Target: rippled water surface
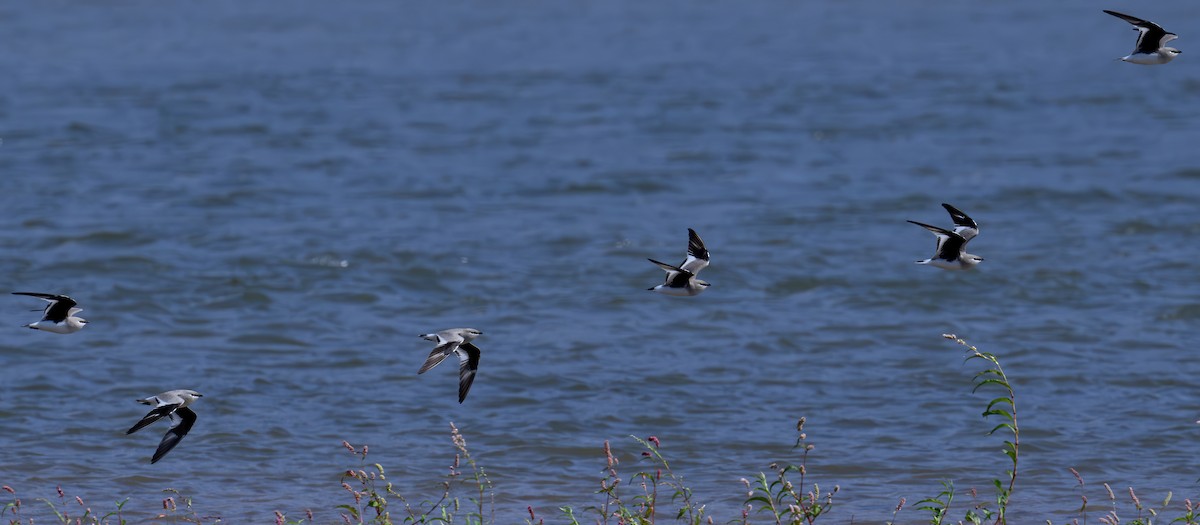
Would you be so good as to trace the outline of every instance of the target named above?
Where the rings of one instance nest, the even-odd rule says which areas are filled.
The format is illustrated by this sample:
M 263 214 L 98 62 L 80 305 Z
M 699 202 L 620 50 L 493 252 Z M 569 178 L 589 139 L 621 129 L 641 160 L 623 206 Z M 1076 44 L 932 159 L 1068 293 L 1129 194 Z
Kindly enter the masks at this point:
M 0 307 L 0 480 L 31 500 L 60 485 L 97 506 L 127 496 L 134 521 L 154 515 L 164 486 L 190 494 L 201 513 L 249 524 L 313 508 L 318 523 L 336 522 L 340 472 L 355 464 L 338 443 L 363 443 L 415 501 L 433 495 L 452 456 L 448 423 L 457 424 L 496 485 L 497 523 L 517 523 L 529 504 L 556 521 L 554 507 L 596 505 L 604 440 L 612 440 L 627 474 L 642 465 L 630 435 L 653 436 L 719 522 L 736 517 L 745 492 L 738 479 L 794 459 L 795 419 L 807 416 L 811 472 L 824 488 L 841 485 L 833 521 L 883 522 L 899 499 L 935 495 L 943 478 L 984 491 L 1007 464 L 981 413 L 990 395 L 969 393 L 976 365 L 940 334 L 952 331 L 1001 356 L 1017 390 L 1024 448 L 1013 515 L 1029 522 L 1073 518 L 1078 498 L 1072 466 L 1093 486 L 1136 486 L 1147 499 L 1196 497 L 1200 402 L 1193 334 L 1200 319 L 1200 158 L 1197 154 L 1200 78 L 1197 68 L 1199 6 L 1184 2 L 1099 6 L 1089 2 L 635 2 L 560 3 L 529 0 L 506 3 L 238 2 L 8 3 L 0 7 L 0 221 L 0 290 L 69 293 L 84 305 L 88 328 L 68 337 L 22 329 L 39 301 L 9 295 Z M 145 411 L 133 399 L 176 387 L 201 390 L 196 428 L 163 462 L 147 463 L 164 427 L 123 435 Z M 415 375 L 430 346 L 415 335 L 456 325 L 483 329 L 481 371 L 466 404 L 456 403 L 454 364 Z M 904 220 L 949 225 L 940 202 L 954 203 L 981 223 L 971 249 L 987 259 L 976 272 L 954 273 L 911 264 L 932 252 L 934 237 Z M 709 292 L 690 299 L 650 294 L 663 273 L 644 259 L 681 260 L 688 226 L 700 232 L 712 254 Z M 1179 32 L 1182 57 L 1167 66 L 1144 67 L 1112 61 L 1130 50 L 1136 34 L 1100 7 L 1133 12 Z

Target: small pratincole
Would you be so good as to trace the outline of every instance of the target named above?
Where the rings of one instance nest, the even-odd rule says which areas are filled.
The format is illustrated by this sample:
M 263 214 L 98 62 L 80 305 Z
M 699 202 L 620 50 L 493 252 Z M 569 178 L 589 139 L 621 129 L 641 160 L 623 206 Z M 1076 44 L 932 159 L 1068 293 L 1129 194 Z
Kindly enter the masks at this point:
M 171 425 L 160 442 L 151 460 L 151 464 L 155 463 L 175 447 L 184 436 L 190 431 L 198 416 L 187 406 L 203 395 L 193 390 L 171 390 L 151 397 L 135 400 L 139 403 L 155 407 L 137 423 L 127 431 L 127 436 L 155 422 L 164 417 L 170 417 Z
M 937 236 L 937 244 L 934 256 L 928 259 L 915 262 L 919 264 L 930 265 L 949 270 L 963 270 L 972 268 L 981 262 L 984 258 L 965 252 L 965 246 L 968 241 L 978 235 L 979 231 L 977 223 L 964 213 L 949 204 L 941 204 L 951 216 L 956 226 L 953 231 L 910 220 L 906 221 L 928 229 Z
M 709 265 L 709 254 L 700 238 L 693 229 L 689 228 L 689 241 L 686 259 L 678 266 L 668 264 L 652 259 L 647 259 L 667 272 L 665 283 L 647 289 L 663 294 L 677 296 L 693 296 L 702 292 L 711 285 L 707 282 L 696 278 L 697 274 Z
M 475 328 L 452 328 L 433 333 L 423 334 L 418 337 L 437 343 L 435 347 L 417 373 L 422 374 L 436 366 L 453 353 L 458 355 L 460 362 L 458 400 L 460 404 L 464 401 L 476 375 L 480 358 L 480 349 L 470 342 L 483 333 Z
M 1109 10 L 1103 10 L 1108 14 L 1120 18 L 1133 25 L 1135 30 L 1140 31 L 1133 53 L 1119 59 L 1126 62 L 1144 65 L 1151 65 L 1164 64 L 1172 60 L 1182 52 L 1180 50 L 1164 45 L 1178 37 L 1174 34 L 1166 31 L 1159 25 L 1139 18 Z
M 81 330 L 88 321 L 73 315 L 83 309 L 76 307 L 78 303 L 66 295 L 61 295 L 31 292 L 12 292 L 12 294 L 30 296 L 39 298 L 51 303 L 45 307 L 42 320 L 24 325 L 24 327 L 60 334 L 70 334 Z

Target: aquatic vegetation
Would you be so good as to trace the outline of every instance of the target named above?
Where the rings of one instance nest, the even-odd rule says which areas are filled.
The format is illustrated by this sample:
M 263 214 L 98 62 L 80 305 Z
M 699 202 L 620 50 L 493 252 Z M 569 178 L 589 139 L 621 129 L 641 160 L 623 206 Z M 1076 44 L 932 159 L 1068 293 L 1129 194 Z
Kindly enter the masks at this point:
M 792 450 L 800 452 L 797 463 L 771 463 L 768 471 L 741 480 L 746 490 L 740 516 L 730 519 L 714 518 L 672 467 L 657 436 L 630 438 L 641 447 L 641 465 L 634 474 L 625 475 L 609 441 L 603 443 L 604 464 L 599 482 L 598 502 L 579 508 L 565 506 L 558 508 L 567 525 L 649 525 L 659 522 L 691 525 L 773 523 L 777 525 L 810 525 L 834 511 L 838 485 L 824 492 L 814 479 L 807 462 L 815 447 L 808 440 L 804 416 L 796 423 L 797 438 Z M 368 462 L 368 447 L 341 443 L 357 464 L 341 473 L 340 488 L 351 500 L 334 508 L 341 522 L 349 525 L 436 524 L 484 525 L 497 523 L 495 511 L 496 490 L 484 469 L 474 460 L 460 431 L 451 422 L 450 435 L 455 451 L 448 473 L 439 483 L 433 497 L 417 500 L 404 496 L 388 477 L 382 464 Z M 981 361 L 985 368 L 973 376 L 973 392 L 998 391 L 986 404 L 981 416 L 997 422 L 987 434 L 1003 433 L 1003 452 L 1007 459 L 1004 474 L 992 480 L 993 495 L 988 501 L 978 501 L 979 491 L 970 489 L 971 501 L 958 521 L 952 518 L 957 493 L 953 481 L 945 480 L 939 494 L 916 501 L 915 508 L 928 514 L 930 524 L 1006 524 L 1016 485 L 1021 447 L 1016 392 L 996 355 L 981 351 L 955 335 L 943 335 L 968 349 L 967 362 Z M 1131 486 L 1125 491 L 1114 491 L 1108 483 L 1103 483 L 1106 504 L 1090 507 L 1083 476 L 1075 468 L 1068 469 L 1078 483 L 1080 505 L 1071 524 L 1088 524 L 1089 511 L 1103 512 L 1095 521 L 1103 525 L 1200 524 L 1200 501 L 1191 498 L 1172 505 L 1172 493 L 1168 493 L 1159 505 L 1144 503 Z M 27 525 L 50 522 L 65 525 L 125 525 L 132 510 L 125 508 L 129 499 L 116 501 L 114 510 L 98 515 L 78 496 L 70 496 L 59 486 L 56 498 L 35 498 L 40 505 L 25 504 L 12 487 L 4 484 L 0 498 L 9 498 L 0 510 L 0 523 Z M 190 498 L 173 489 L 166 489 L 161 508 L 151 520 L 202 525 L 223 523 L 221 516 L 199 514 Z M 317 522 L 311 510 L 305 510 L 303 519 L 291 520 L 280 510 L 272 512 L 276 525 L 298 525 Z M 528 505 L 526 525 L 545 525 L 545 521 Z M 889 525 L 905 510 L 907 500 L 903 497 L 892 510 Z M 504 517 L 505 524 L 516 518 Z
M 494 489 L 483 468 L 479 466 L 470 454 L 464 438 L 455 425 L 451 422 L 451 438 L 457 452 L 453 459 L 447 479 L 442 482 L 440 496 L 435 500 L 426 500 L 414 505 L 387 479 L 384 467 L 380 463 L 367 464 L 368 446 L 357 448 L 343 440 L 343 446 L 352 454 L 358 457 L 359 469 L 347 469 L 341 478 L 341 487 L 353 497 L 353 504 L 338 505 L 343 522 L 349 524 L 390 525 L 394 523 L 433 523 L 452 524 L 460 515 L 465 525 L 495 523 L 494 508 Z M 395 497 L 403 507 L 403 518 L 394 522 L 389 507 L 388 497 Z M 465 505 L 460 497 L 455 495 L 461 486 L 468 486 L 473 494 L 466 499 L 471 505 Z M 468 476 L 464 476 L 463 463 L 468 467 Z
M 1173 493 L 1169 491 L 1162 502 L 1159 510 L 1143 504 L 1132 487 L 1128 487 L 1129 502 L 1133 507 L 1135 514 L 1134 518 L 1128 521 L 1122 521 L 1118 513 L 1121 509 L 1116 494 L 1108 483 L 1103 484 L 1108 501 L 1107 510 L 1098 520 L 1102 525 L 1152 525 L 1162 509 L 1168 507 L 1173 497 Z M 1182 523 L 1186 525 L 1200 525 L 1200 503 L 1187 499 L 1184 503 L 1184 513 L 1166 523 Z M 1085 485 L 1082 475 L 1075 468 L 1068 468 L 1077 481 L 1080 491 L 1081 505 L 1078 511 L 1078 518 L 1072 520 L 1072 524 L 1087 523 L 1088 498 L 1083 492 Z M 1047 524 L 1053 525 L 1048 519 Z
M 752 483 L 743 477 L 742 481 L 749 490 L 745 508 L 742 517 L 742 523 L 749 523 L 750 515 L 756 504 L 758 513 L 769 512 L 775 524 L 811 524 L 820 516 L 831 509 L 833 505 L 833 497 L 841 488 L 835 484 L 833 490 L 822 495 L 818 484 L 814 482 L 811 491 L 804 493 L 806 483 L 808 454 L 814 449 L 814 445 L 806 443 L 807 435 L 804 429 L 806 418 L 802 417 L 797 421 L 796 429 L 799 435 L 793 449 L 803 449 L 799 465 L 780 465 L 774 462 L 770 466 L 774 474 L 772 481 L 761 471 Z M 794 473 L 800 477 L 795 485 L 789 478 L 789 473 Z
M 995 509 L 983 504 L 976 504 L 964 514 L 964 522 L 978 524 L 993 520 L 997 524 L 1006 524 L 1008 506 L 1017 478 L 1020 445 L 1015 392 L 997 357 L 993 354 L 980 351 L 975 347 L 953 334 L 943 334 L 944 338 L 950 339 L 970 350 L 966 361 L 981 360 L 986 361 L 986 369 L 977 373 L 973 379 L 974 385 L 972 392 L 978 392 L 981 388 L 991 386 L 1001 389 L 1000 396 L 990 400 L 982 414 L 984 418 L 995 416 L 1000 418 L 1001 422 L 991 429 L 989 435 L 1001 430 L 1011 433 L 1013 439 L 1004 441 L 1003 453 L 1011 460 L 1011 468 L 1005 471 L 1005 479 L 994 479 L 995 495 Z M 943 489 L 938 495 L 917 501 L 917 509 L 931 512 L 931 525 L 939 525 L 945 522 L 956 491 L 951 481 L 943 481 Z
M 128 499 L 122 500 L 115 503 L 115 510 L 102 515 L 96 515 L 80 496 L 74 496 L 69 499 L 66 493 L 60 485 L 55 488 L 57 495 L 57 503 L 47 498 L 38 498 L 34 500 L 42 503 L 48 508 L 58 523 L 64 524 L 93 525 L 113 523 L 123 525 L 127 522 L 122 515 L 122 510 Z M 17 495 L 15 489 L 5 484 L 0 488 L 10 496 L 12 500 L 0 508 L 0 518 L 7 517 L 9 525 L 34 524 L 34 509 L 26 510 L 21 499 Z M 74 515 L 74 511 L 81 514 Z
M 635 436 L 630 436 L 644 448 L 641 457 L 650 459 L 655 471 L 641 471 L 628 478 L 641 492 L 629 499 L 623 497 L 620 489 L 623 480 L 617 470 L 619 460 L 613 455 L 609 441 L 603 442 L 606 464 L 597 494 L 604 494 L 604 500 L 601 505 L 584 507 L 582 514 L 596 514 L 597 524 L 608 524 L 613 520 L 622 525 L 641 525 L 654 523 L 658 516 L 660 503 L 660 487 L 671 493 L 668 504 L 680 500 L 680 506 L 675 513 L 675 520 L 692 525 L 711 524 L 714 520 L 705 517 L 705 506 L 694 502 L 692 490 L 685 485 L 682 478 L 676 474 L 660 451 L 661 442 L 657 437 L 651 436 L 644 440 Z M 567 518 L 570 525 L 580 524 L 573 508 L 566 506 L 559 509 Z

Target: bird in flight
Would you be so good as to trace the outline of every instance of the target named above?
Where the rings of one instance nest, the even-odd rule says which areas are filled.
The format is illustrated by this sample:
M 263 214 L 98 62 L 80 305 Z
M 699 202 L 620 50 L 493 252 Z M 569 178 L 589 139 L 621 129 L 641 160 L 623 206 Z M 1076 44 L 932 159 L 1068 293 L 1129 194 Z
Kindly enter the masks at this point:
M 182 438 L 191 430 L 197 418 L 196 414 L 187 406 L 203 395 L 193 390 L 171 390 L 147 398 L 135 400 L 139 403 L 154 406 L 152 410 L 138 422 L 128 430 L 126 434 L 131 434 L 155 422 L 164 417 L 169 417 L 171 425 L 160 442 L 151 460 L 151 464 L 156 463 L 177 445 Z
M 705 291 L 711 284 L 696 278 L 697 274 L 709 265 L 709 253 L 705 247 L 703 242 L 694 230 L 689 228 L 689 241 L 687 253 L 687 257 L 678 267 L 652 259 L 647 259 L 667 272 L 664 283 L 647 289 L 663 294 L 677 296 L 693 296 Z
M 918 225 L 934 233 L 937 238 L 937 244 L 934 257 L 916 262 L 920 264 L 930 265 L 947 270 L 963 270 L 972 268 L 981 262 L 984 258 L 965 252 L 965 246 L 968 241 L 978 235 L 979 229 L 975 221 L 960 210 L 949 204 L 942 203 L 956 225 L 953 231 L 910 220 L 908 222 Z
M 1177 38 L 1176 34 L 1165 31 L 1162 27 L 1152 22 L 1128 15 L 1109 10 L 1103 10 L 1108 14 L 1120 18 L 1133 25 L 1135 30 L 1139 31 L 1139 36 L 1135 45 L 1134 51 L 1120 60 L 1136 64 L 1149 65 L 1164 64 L 1171 61 L 1182 52 L 1172 47 L 1166 47 L 1167 43 Z
M 61 295 L 31 292 L 12 292 L 12 294 L 36 297 L 44 300 L 50 303 L 44 308 L 43 317 L 40 321 L 23 325 L 28 328 L 60 334 L 69 334 L 80 331 L 88 321 L 73 315 L 83 310 L 77 307 L 77 302 L 65 295 Z
M 423 334 L 418 337 L 437 343 L 435 347 L 417 373 L 422 374 L 436 366 L 452 354 L 457 354 L 460 362 L 458 400 L 460 404 L 464 401 L 474 380 L 478 367 L 480 356 L 480 349 L 470 342 L 483 333 L 475 328 L 452 328 L 433 333 Z

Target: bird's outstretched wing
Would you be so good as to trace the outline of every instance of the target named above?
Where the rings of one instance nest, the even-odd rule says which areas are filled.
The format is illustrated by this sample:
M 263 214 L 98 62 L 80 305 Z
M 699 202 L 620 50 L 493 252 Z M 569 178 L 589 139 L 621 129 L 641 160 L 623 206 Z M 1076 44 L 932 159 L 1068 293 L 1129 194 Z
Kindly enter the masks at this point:
M 456 352 L 460 359 L 460 367 L 459 400 L 460 404 L 464 401 L 475 378 L 478 367 L 481 352 L 479 348 L 470 343 L 463 343 L 458 348 Z
M 949 260 L 956 260 L 959 256 L 965 241 L 962 236 L 951 231 L 935 226 L 909 220 L 908 222 L 915 224 L 924 228 L 935 234 L 938 240 L 934 258 Z
M 460 343 L 457 341 L 450 341 L 435 347 L 431 352 L 424 363 L 419 370 L 417 374 L 422 374 L 436 366 L 452 353 L 453 353 Z
M 703 269 L 709 265 L 709 254 L 702 240 L 694 230 L 689 228 L 689 233 L 688 256 L 680 266 L 684 270 L 689 272 L 693 275 L 697 274 Z
M 967 241 L 978 235 L 979 231 L 978 225 L 973 219 L 963 212 L 950 204 L 942 203 L 942 205 L 950 215 L 956 226 L 953 231 L 961 236 Z
M 164 435 L 151 460 L 151 464 L 156 463 L 158 461 L 176 446 L 179 442 L 192 428 L 197 418 L 196 414 L 190 408 L 184 407 L 176 410 L 170 414 L 172 425 Z
M 182 404 L 166 404 L 158 406 L 153 409 L 145 416 L 128 430 L 125 434 L 131 434 L 169 415 L 178 407 Z

